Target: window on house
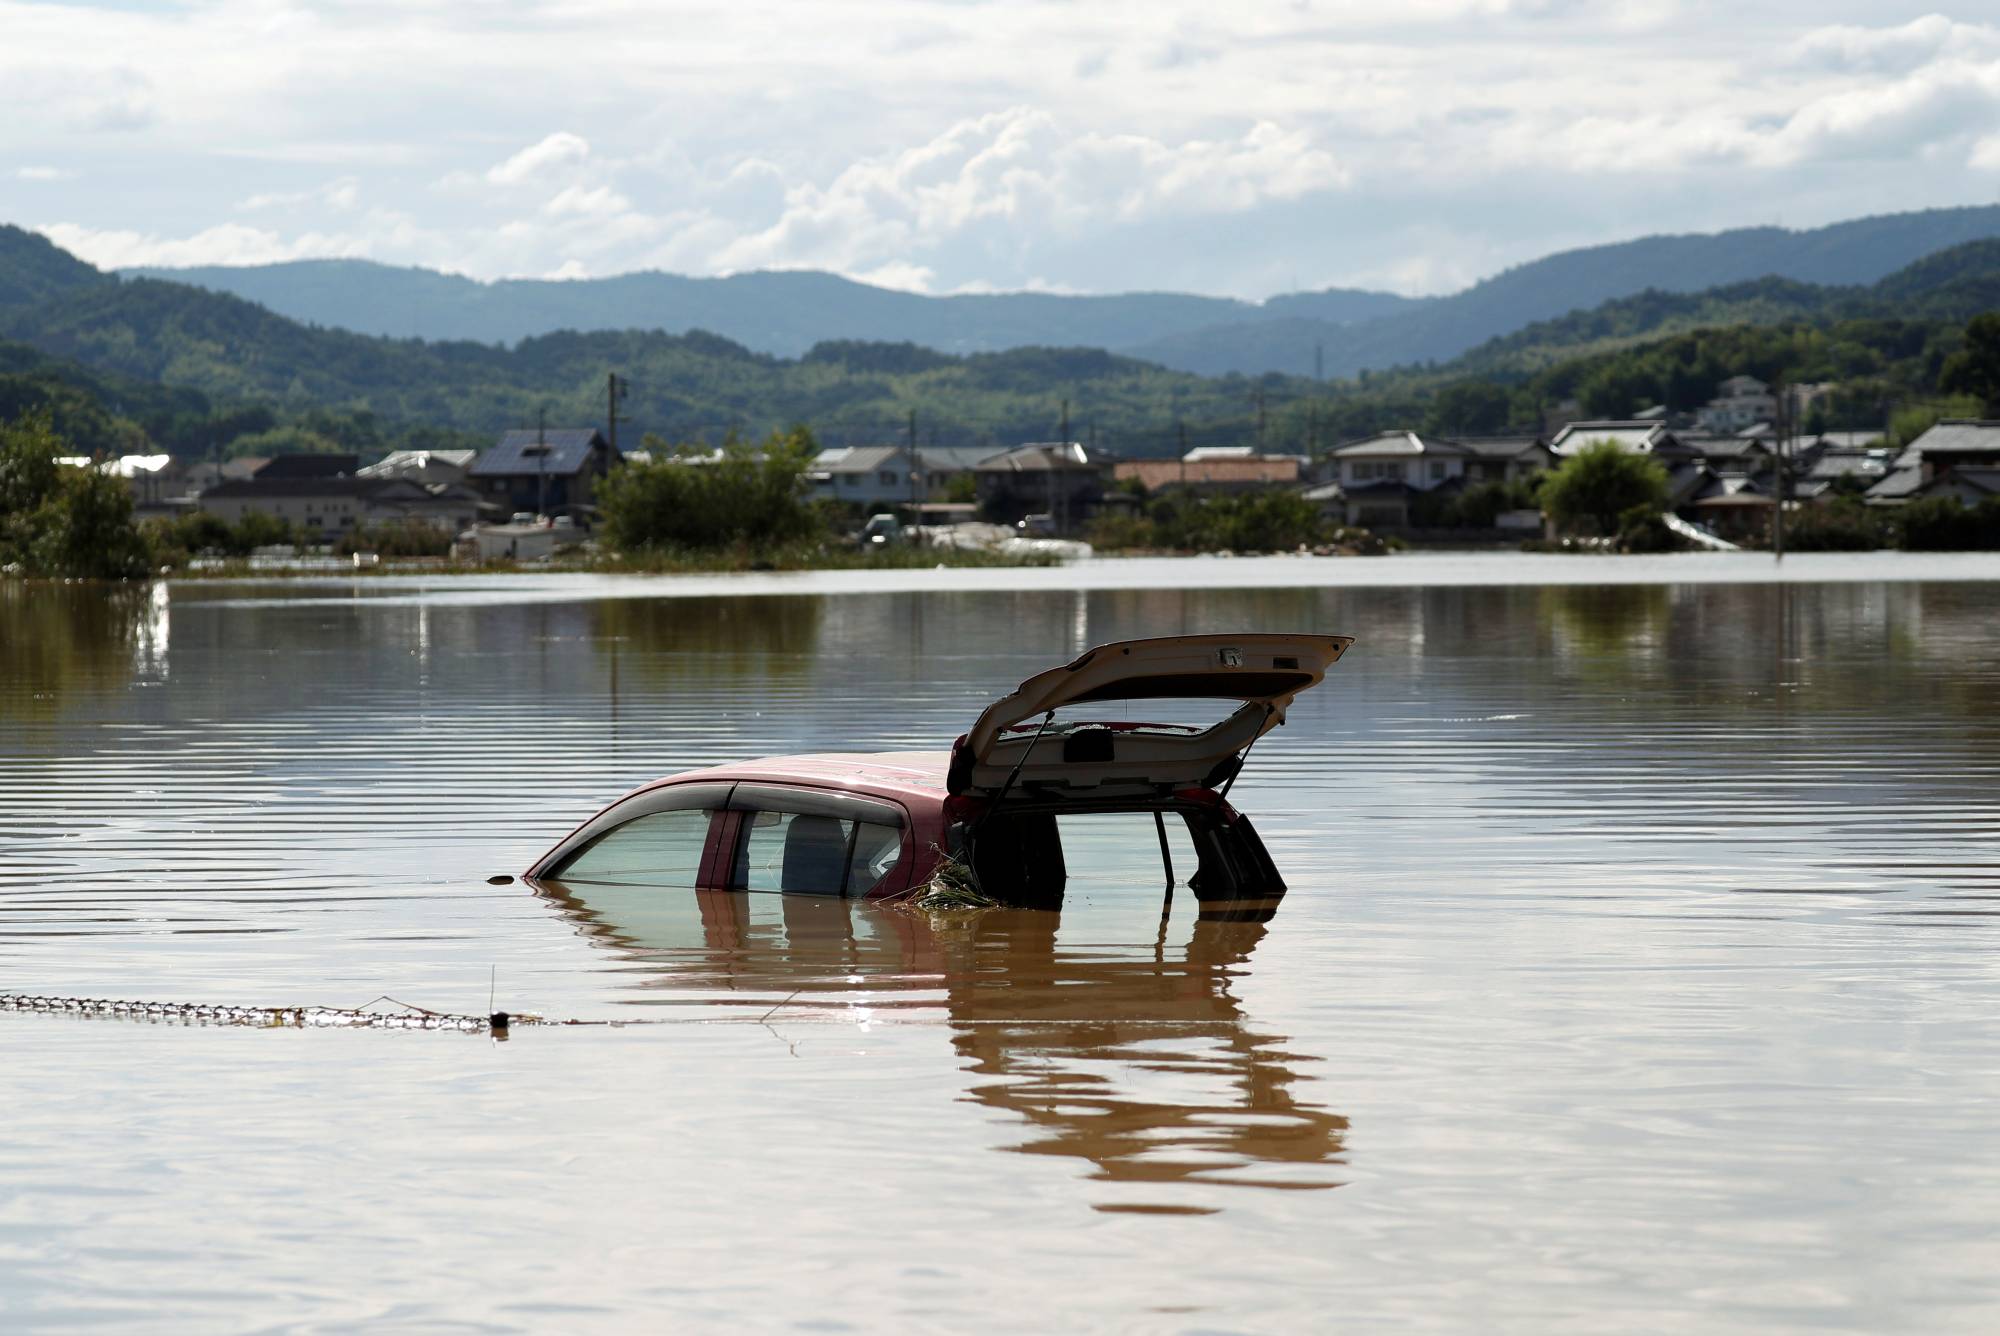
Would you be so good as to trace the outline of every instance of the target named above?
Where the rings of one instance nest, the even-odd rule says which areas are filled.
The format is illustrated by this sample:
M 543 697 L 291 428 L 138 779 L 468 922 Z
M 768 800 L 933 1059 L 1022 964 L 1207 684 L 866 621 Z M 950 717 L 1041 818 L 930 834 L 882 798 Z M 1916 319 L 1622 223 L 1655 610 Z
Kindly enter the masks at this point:
M 878 473 L 878 482 L 885 486 L 894 486 L 898 480 L 897 474 L 893 471 L 881 469 Z
M 1432 482 L 1438 482 L 1444 480 L 1446 476 L 1446 466 L 1443 460 L 1431 461 L 1429 475 Z

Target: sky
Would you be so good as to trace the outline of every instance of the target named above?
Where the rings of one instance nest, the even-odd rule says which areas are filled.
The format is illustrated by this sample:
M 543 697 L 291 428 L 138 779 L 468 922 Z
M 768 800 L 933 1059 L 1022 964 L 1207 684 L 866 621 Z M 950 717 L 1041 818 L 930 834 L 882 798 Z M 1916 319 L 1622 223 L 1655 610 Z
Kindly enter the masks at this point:
M 1559 249 L 1645 235 L 1770 224 L 1801 228 L 1874 213 L 2000 200 L 2000 7 L 1791 0 L 1729 5 L 1678 0 L 1101 0 L 667 0 L 412 0 L 0 3 L 0 220 L 34 228 L 98 266 L 250 264 L 309 257 L 362 257 L 492 278 L 815 268 L 917 292 L 1184 290 L 1246 298 L 1336 286 L 1436 294 Z

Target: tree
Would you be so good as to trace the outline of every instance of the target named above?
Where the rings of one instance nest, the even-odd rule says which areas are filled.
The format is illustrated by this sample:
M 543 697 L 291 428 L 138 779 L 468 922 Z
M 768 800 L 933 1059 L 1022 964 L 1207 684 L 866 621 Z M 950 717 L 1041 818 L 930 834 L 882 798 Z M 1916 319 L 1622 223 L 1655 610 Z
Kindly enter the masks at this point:
M 1940 377 L 1939 388 L 1947 394 L 1959 394 L 1977 398 L 1988 412 L 2000 413 L 2000 312 L 1990 312 L 1973 318 L 1966 326 L 1964 347 L 1945 361 Z
M 64 469 L 53 494 L 32 514 L 28 569 L 42 575 L 92 579 L 123 579 L 143 576 L 149 568 L 149 552 L 133 521 L 133 506 L 129 487 L 121 480 L 95 465 Z
M 646 447 L 656 455 L 653 462 L 628 464 L 603 479 L 598 492 L 606 542 L 615 549 L 714 548 L 740 543 L 763 545 L 816 536 L 819 517 L 805 499 L 805 475 L 816 448 L 810 431 L 798 426 L 787 432 L 773 432 L 760 446 L 731 439 L 716 457 L 676 450 L 648 436 Z
M 1496 433 L 1507 426 L 1511 417 L 1512 401 L 1510 393 L 1497 383 L 1474 380 L 1451 384 L 1438 392 L 1424 421 L 1423 431 L 1447 435 L 1475 435 Z
M 1601 440 L 1587 443 L 1546 476 L 1540 491 L 1541 505 L 1565 528 L 1589 527 L 1598 535 L 1612 537 L 1635 518 L 1630 512 L 1657 514 L 1665 510 L 1668 493 L 1667 473 L 1660 463 L 1648 456 L 1628 452 L 1612 441 Z
M 94 464 L 66 468 L 55 461 L 73 453 L 73 447 L 54 431 L 47 411 L 39 411 L 0 425 L 0 564 L 17 564 L 36 576 L 115 579 L 142 575 L 149 565 L 147 550 L 133 522 L 130 492 L 124 483 Z

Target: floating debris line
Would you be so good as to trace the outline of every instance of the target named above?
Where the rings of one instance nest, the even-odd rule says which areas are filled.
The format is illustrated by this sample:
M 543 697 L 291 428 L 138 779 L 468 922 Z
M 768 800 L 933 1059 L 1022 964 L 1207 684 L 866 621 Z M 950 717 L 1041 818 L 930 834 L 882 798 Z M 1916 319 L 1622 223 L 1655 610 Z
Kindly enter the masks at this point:
M 252 1007 L 0 993 L 0 1011 L 267 1028 L 356 1028 L 478 1032 L 505 1035 L 512 1027 L 577 1023 L 553 1022 L 536 1015 L 496 1011 L 484 1016 L 438 1012 L 384 996 L 356 1009 L 321 1006 L 279 1007 Z M 382 1002 L 398 1007 L 400 1011 L 370 1010 Z

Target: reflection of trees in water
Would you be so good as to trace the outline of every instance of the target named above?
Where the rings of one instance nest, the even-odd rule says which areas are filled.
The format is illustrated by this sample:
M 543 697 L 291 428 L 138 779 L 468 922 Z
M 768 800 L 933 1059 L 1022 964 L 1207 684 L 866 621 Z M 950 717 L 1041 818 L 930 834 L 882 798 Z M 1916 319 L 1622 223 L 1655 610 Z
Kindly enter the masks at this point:
M 164 585 L 69 585 L 0 579 L 0 715 L 21 720 L 58 714 L 66 697 L 122 688 L 139 672 L 155 671 L 163 665 L 166 647 L 166 606 Z
M 647 685 L 686 686 L 718 673 L 743 678 L 790 678 L 811 674 L 820 644 L 825 599 L 815 596 L 760 596 L 735 598 L 604 599 L 591 604 L 593 644 L 602 658 L 616 657 L 621 670 Z
M 1034 1133 L 1009 1151 L 1087 1159 L 1099 1180 L 1127 1184 L 1193 1184 L 1320 1188 L 1336 1186 L 1347 1119 L 1293 1095 L 1303 1057 L 1287 1052 L 1285 1038 L 1251 1029 L 1232 990 L 1267 928 L 1260 923 L 1198 921 L 1184 947 L 1146 942 L 1065 947 L 1057 941 L 1058 912 L 1015 910 L 933 916 L 820 897 L 548 885 L 537 888 L 591 937 L 654 974 L 646 986 L 656 993 L 728 994 L 713 1000 L 743 1010 L 838 1007 L 875 1015 L 926 1013 L 941 1005 L 972 1079 L 969 1098 L 1024 1120 Z M 1184 1201 L 1107 1203 L 1117 1210 L 1191 1210 Z
M 1672 604 L 1668 587 L 1657 585 L 1628 585 L 1624 586 L 1549 586 L 1537 590 L 1537 620 L 1546 630 L 1556 657 L 1570 659 L 1609 659 L 1650 666 L 1667 651 Z

